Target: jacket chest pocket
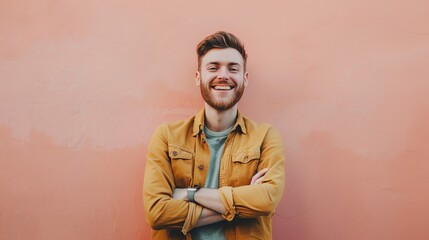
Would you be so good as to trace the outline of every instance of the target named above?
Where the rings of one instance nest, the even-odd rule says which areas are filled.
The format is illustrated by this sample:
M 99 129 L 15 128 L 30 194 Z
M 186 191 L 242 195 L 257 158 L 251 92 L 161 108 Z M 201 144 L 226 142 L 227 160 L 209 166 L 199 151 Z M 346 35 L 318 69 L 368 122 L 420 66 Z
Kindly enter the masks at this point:
M 233 174 L 232 183 L 235 188 L 235 186 L 250 185 L 252 177 L 256 174 L 257 170 L 260 160 L 260 151 L 259 147 L 254 147 L 250 148 L 242 149 L 232 154 L 232 172 Z
M 193 153 L 190 151 L 180 147 L 174 146 L 169 146 L 168 154 L 171 160 L 172 170 L 176 187 L 181 188 L 188 187 L 191 181 L 192 171 L 192 162 Z

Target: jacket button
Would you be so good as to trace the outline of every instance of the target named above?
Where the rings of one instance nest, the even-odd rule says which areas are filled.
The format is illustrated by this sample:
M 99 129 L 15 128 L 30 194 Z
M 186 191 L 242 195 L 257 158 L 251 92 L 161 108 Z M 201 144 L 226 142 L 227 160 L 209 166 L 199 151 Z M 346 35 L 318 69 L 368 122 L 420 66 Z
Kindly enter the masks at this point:
M 172 154 L 173 156 L 177 156 L 178 154 L 178 152 L 177 151 L 173 151 Z
M 204 169 L 204 165 L 200 164 L 198 167 L 198 169 L 203 170 Z

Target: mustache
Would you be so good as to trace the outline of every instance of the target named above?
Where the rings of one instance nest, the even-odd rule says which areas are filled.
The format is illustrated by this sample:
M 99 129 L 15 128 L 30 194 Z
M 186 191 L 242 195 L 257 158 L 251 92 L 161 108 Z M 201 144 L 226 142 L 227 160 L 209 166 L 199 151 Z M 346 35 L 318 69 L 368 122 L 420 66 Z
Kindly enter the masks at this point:
M 211 81 L 209 85 L 216 85 L 218 84 L 231 85 L 235 86 L 236 85 L 233 81 L 227 80 L 215 80 Z

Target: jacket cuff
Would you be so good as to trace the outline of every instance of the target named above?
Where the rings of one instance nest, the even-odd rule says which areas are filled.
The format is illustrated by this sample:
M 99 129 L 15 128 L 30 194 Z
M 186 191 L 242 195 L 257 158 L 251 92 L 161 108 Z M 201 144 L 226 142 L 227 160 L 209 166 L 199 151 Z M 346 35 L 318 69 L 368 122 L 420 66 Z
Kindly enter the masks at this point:
M 203 207 L 194 203 L 190 202 L 188 202 L 189 206 L 188 211 L 188 213 L 182 228 L 182 233 L 185 235 L 195 227 L 199 219 L 203 209 Z
M 222 215 L 223 218 L 228 221 L 232 221 L 234 218 L 236 213 L 235 204 L 234 206 L 233 196 L 232 194 L 233 188 L 229 186 L 227 186 L 219 188 L 220 197 L 223 204 L 226 210 Z

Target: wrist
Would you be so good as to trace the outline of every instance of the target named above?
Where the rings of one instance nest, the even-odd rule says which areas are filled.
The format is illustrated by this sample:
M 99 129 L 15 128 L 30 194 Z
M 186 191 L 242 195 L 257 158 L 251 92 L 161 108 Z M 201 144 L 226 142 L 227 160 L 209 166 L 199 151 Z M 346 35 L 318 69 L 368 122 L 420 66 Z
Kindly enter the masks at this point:
M 187 200 L 190 202 L 195 202 L 193 203 L 197 202 L 195 200 L 195 195 L 196 193 L 200 188 L 201 187 L 197 185 L 197 186 L 187 188 L 186 190 L 187 192 Z

